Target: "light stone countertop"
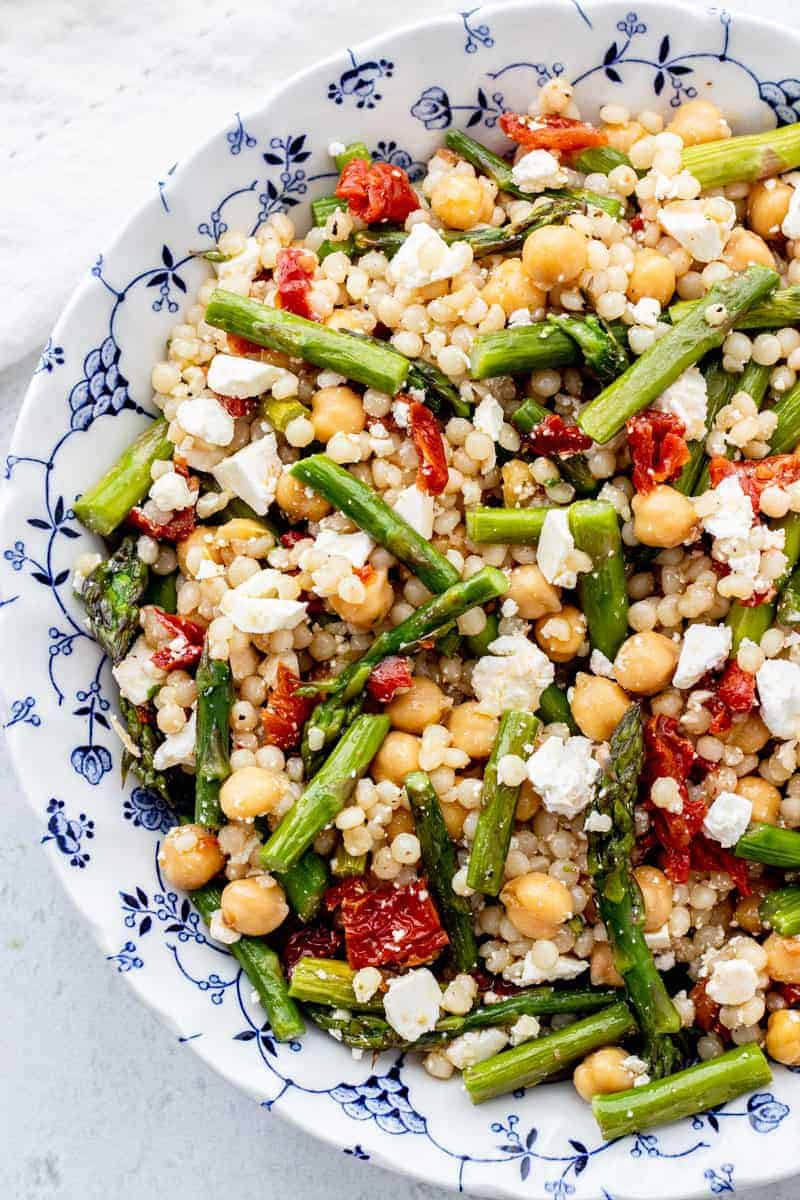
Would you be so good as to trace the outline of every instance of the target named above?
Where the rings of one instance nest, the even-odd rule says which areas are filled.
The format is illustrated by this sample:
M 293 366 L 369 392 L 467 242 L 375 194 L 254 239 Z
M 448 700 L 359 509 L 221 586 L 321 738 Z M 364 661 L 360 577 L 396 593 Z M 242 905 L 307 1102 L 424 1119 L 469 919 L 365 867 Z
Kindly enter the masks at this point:
M 156 1196 L 184 1200 L 210 1195 L 366 1199 L 377 1193 L 401 1200 L 444 1200 L 447 1192 L 400 1178 L 345 1156 L 269 1114 L 217 1076 L 165 1028 L 108 966 L 52 876 L 37 843 L 41 833 L 17 789 L 4 749 L 0 746 L 0 1062 L 0 1196 L 7 1200 L 149 1200 Z M 272 0 L 174 0 L 168 5 L 152 0 L 123 5 L 107 0 L 0 0 L 4 74 L 0 78 L 0 154 L 5 202 L 0 240 L 0 277 L 24 288 L 18 311 L 0 325 L 0 444 L 5 446 L 41 344 L 78 276 L 133 209 L 149 195 L 161 172 L 234 112 L 257 106 L 278 59 L 281 77 L 336 48 L 371 36 L 397 21 L 397 8 L 386 0 L 305 0 L 304 5 L 278 5 Z M 736 9 L 800 24 L 795 0 L 737 0 Z M 402 21 L 456 7 L 438 0 L 404 0 Z M 751 1195 L 754 1200 L 798 1200 L 800 1185 L 792 1182 Z M 124 154 L 113 149 L 123 130 Z M 48 255 L 60 269 L 44 271 Z

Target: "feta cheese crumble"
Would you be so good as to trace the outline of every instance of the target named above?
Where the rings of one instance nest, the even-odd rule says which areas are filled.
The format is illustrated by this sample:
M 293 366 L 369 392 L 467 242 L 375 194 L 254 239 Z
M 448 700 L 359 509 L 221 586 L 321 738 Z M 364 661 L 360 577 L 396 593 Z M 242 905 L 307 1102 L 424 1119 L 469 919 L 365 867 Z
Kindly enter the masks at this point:
M 234 419 L 214 397 L 200 396 L 182 402 L 177 409 L 176 418 L 179 425 L 189 435 L 200 439 L 209 445 L 220 446 L 227 446 L 233 439 L 235 427 Z
M 157 687 L 166 677 L 166 672 L 155 665 L 152 661 L 153 651 L 143 636 L 136 640 L 128 654 L 112 668 L 112 673 L 119 687 L 122 697 L 137 706 L 146 704 Z
M 674 415 L 683 422 L 685 429 L 685 436 L 688 441 L 697 441 L 706 437 L 707 404 L 708 399 L 706 381 L 701 371 L 695 366 L 689 368 L 657 398 L 653 406 L 658 410 Z
M 473 690 L 482 712 L 498 716 L 510 708 L 534 711 L 538 708 L 541 694 L 554 680 L 554 665 L 536 645 L 520 634 L 508 634 L 496 638 L 489 646 L 490 654 L 480 657 L 474 668 L 472 678 Z
M 268 434 L 250 443 L 222 461 L 210 471 L 219 484 L 227 491 L 241 498 L 259 515 L 265 515 L 274 499 L 277 483 L 284 468 L 278 454 L 275 434 Z
M 314 550 L 330 556 L 344 559 L 354 567 L 363 567 L 374 547 L 374 541 L 365 533 L 360 531 L 352 534 L 343 534 L 327 528 L 319 531 L 314 543 Z
M 487 395 L 480 402 L 474 412 L 473 423 L 476 430 L 485 434 L 497 443 L 504 421 L 504 412 L 498 401 L 492 395 Z
M 771 733 L 777 738 L 790 739 L 800 736 L 800 665 L 783 659 L 769 659 L 761 666 L 756 675 L 757 686 L 761 708 L 761 716 Z
M 722 1005 L 737 1005 L 744 1004 L 755 996 L 758 986 L 758 975 L 756 969 L 749 961 L 742 959 L 719 959 L 714 962 L 712 972 L 706 984 L 707 995 L 715 1002 Z
M 423 491 L 414 484 L 401 491 L 392 506 L 393 510 L 402 518 L 422 537 L 427 541 L 433 537 L 434 508 L 435 508 L 433 496 Z
M 242 632 L 254 634 L 268 634 L 282 629 L 293 630 L 306 617 L 307 603 L 281 595 L 281 591 L 292 586 L 291 582 L 274 569 L 264 569 L 246 580 L 241 584 L 225 593 L 220 603 L 221 612 L 230 618 L 235 627 Z
M 731 792 L 721 792 L 707 811 L 703 826 L 704 833 L 725 848 L 733 847 L 746 830 L 752 817 L 752 802 L 745 797 Z
M 174 470 L 169 470 L 152 483 L 150 490 L 150 497 L 161 512 L 168 512 L 185 509 L 191 507 L 195 504 L 198 493 L 190 488 L 185 477 Z
M 533 149 L 523 156 L 512 167 L 512 180 L 521 191 L 535 193 L 540 192 L 548 188 L 558 188 L 565 185 L 567 177 L 558 159 L 549 151 L 542 149 Z
M 214 356 L 209 366 L 207 377 L 208 387 L 216 393 L 228 397 L 241 399 L 258 397 L 267 391 L 281 372 L 280 368 L 250 358 L 219 353 Z
M 592 756 L 592 743 L 590 739 L 582 736 L 572 736 L 563 741 L 557 737 L 549 737 L 528 761 L 528 776 L 535 790 L 541 798 L 543 807 L 549 812 L 571 817 L 576 816 L 586 808 L 593 796 L 594 785 L 601 769 Z
M 750 500 L 743 490 L 736 475 L 728 475 L 709 494 L 715 505 L 714 511 L 709 515 L 701 516 L 702 528 L 713 537 L 722 539 L 737 538 L 746 538 L 753 524 L 753 508 Z M 702 501 L 703 497 L 697 499 Z
M 437 979 L 428 968 L 420 968 L 389 980 L 387 993 L 384 998 L 384 1009 L 386 1020 L 403 1039 L 413 1041 L 434 1028 L 439 1017 L 442 995 Z
M 714 625 L 692 624 L 685 631 L 678 662 L 672 680 L 674 686 L 684 690 L 693 686 L 708 672 L 722 666 L 729 656 L 732 643 L 732 629 L 725 625 Z
M 166 736 L 157 748 L 153 757 L 153 764 L 156 770 L 162 771 L 174 766 L 185 765 L 190 766 L 194 764 L 194 759 L 196 736 L 196 711 L 192 711 L 191 717 L 179 732 Z
M 454 1039 L 444 1050 L 445 1057 L 459 1070 L 486 1060 L 501 1051 L 508 1043 L 508 1036 L 502 1029 L 488 1028 L 483 1030 L 469 1031 Z
M 658 219 L 663 229 L 675 239 L 698 262 L 711 263 L 720 257 L 736 222 L 736 208 L 731 202 L 717 197 L 710 199 L 672 202 L 658 210 Z
M 570 530 L 568 512 L 564 509 L 550 509 L 545 517 L 537 548 L 537 564 L 548 582 L 568 589 L 576 586 L 578 573 L 591 570 L 591 559 L 581 551 L 576 550 L 574 539 Z
M 392 283 L 414 290 L 426 287 L 432 283 L 452 278 L 467 269 L 473 262 L 473 250 L 467 242 L 457 241 L 449 246 L 437 231 L 424 222 L 418 222 L 413 227 L 408 237 L 391 260 L 387 269 L 387 277 Z

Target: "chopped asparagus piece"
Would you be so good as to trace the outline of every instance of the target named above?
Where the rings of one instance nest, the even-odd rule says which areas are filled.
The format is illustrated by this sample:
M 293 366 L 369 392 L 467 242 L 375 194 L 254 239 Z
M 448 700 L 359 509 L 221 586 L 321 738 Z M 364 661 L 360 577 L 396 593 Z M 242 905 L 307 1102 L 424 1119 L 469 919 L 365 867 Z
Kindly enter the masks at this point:
M 128 771 L 132 771 L 144 787 L 159 794 L 173 808 L 174 802 L 167 776 L 155 768 L 153 758 L 161 740 L 154 725 L 143 719 L 139 709 L 120 695 L 119 700 L 120 709 L 130 738 L 139 753 L 135 756 L 126 749 L 123 754 L 122 767 L 122 778 L 124 783 Z
M 299 418 L 311 418 L 311 410 L 301 403 L 295 398 L 282 400 L 269 396 L 263 397 L 259 405 L 262 415 L 267 418 L 275 430 L 284 433 L 290 422 Z
M 754 606 L 747 606 L 738 601 L 733 602 L 725 620 L 733 632 L 732 654 L 736 653 L 742 642 L 747 638 L 758 644 L 763 636 L 774 622 L 783 591 L 790 581 L 794 570 L 800 560 L 800 514 L 792 513 L 774 523 L 775 528 L 784 530 L 785 534 L 784 553 L 788 562 L 784 574 L 774 581 L 776 592 L 775 598 Z
M 683 165 L 701 184 L 704 190 L 724 187 L 732 183 L 754 181 L 783 173 L 800 166 L 800 122 L 764 132 L 715 141 L 685 148 L 682 155 Z
M 734 328 L 741 330 L 774 329 L 800 324 L 800 284 L 774 291 L 768 298 L 755 304 L 737 319 Z M 669 308 L 669 315 L 674 325 L 689 312 L 707 303 L 706 300 L 677 301 Z
M 337 169 L 340 173 L 351 161 L 358 160 L 364 160 L 368 163 L 372 162 L 370 153 L 364 142 L 360 141 L 356 141 L 348 144 L 342 152 L 335 155 L 334 160 Z
M 800 933 L 800 886 L 793 885 L 776 889 L 764 896 L 759 907 L 759 914 L 762 922 L 784 937 L 792 937 Z
M 307 922 L 313 919 L 319 911 L 325 893 L 329 885 L 329 873 L 325 860 L 312 849 L 308 849 L 289 870 L 278 874 L 278 878 L 285 891 L 288 903 L 301 921 Z
M 602 146 L 588 147 L 579 153 L 575 161 L 575 168 L 585 174 L 609 174 L 619 166 L 631 167 L 631 163 L 627 154 L 610 145 Z
M 620 376 L 629 366 L 629 356 L 622 342 L 616 338 L 609 326 L 594 314 L 589 314 L 581 319 L 565 314 L 549 315 L 548 322 L 569 336 L 578 346 L 584 358 L 587 367 L 595 373 L 601 382 L 608 383 Z
M 314 226 L 324 226 L 332 213 L 338 210 L 347 209 L 349 203 L 344 199 L 334 195 L 325 195 L 315 199 L 311 203 L 312 218 Z
M 566 693 L 555 684 L 551 684 L 543 692 L 540 698 L 537 715 L 543 724 L 562 724 L 568 726 L 572 734 L 580 732 L 574 719 Z
M 126 655 L 139 630 L 139 604 L 147 587 L 149 568 L 137 555 L 137 538 L 127 536 L 110 558 L 98 564 L 85 580 L 81 592 L 81 598 L 86 608 L 92 634 L 112 662 L 116 664 Z
M 740 858 L 790 870 L 800 870 L 800 833 L 790 830 L 765 824 L 760 824 L 754 826 L 741 837 L 735 846 L 735 855 Z
M 705 373 L 707 397 L 706 436 L 713 428 L 717 413 L 728 403 L 736 389 L 736 377 L 724 371 L 719 361 L 715 359 L 708 367 Z M 708 488 L 707 458 L 704 438 L 689 444 L 690 457 L 679 477 L 671 484 L 675 489 L 688 496 L 701 493 Z
M 152 481 L 151 466 L 155 461 L 170 458 L 174 447 L 167 437 L 167 421 L 161 417 L 152 422 L 120 456 L 99 481 L 81 495 L 72 505 L 75 515 L 85 527 L 107 538 L 126 518 L 131 508 L 138 504 L 148 492 Z
M 518 509 L 480 507 L 466 511 L 467 537 L 476 544 L 492 543 L 511 544 L 534 544 L 539 538 L 549 508 L 545 507 Z
M 608 502 L 585 500 L 574 503 L 569 510 L 569 523 L 576 547 L 591 558 L 593 565 L 590 571 L 581 573 L 578 578 L 580 603 L 586 618 L 591 645 L 612 661 L 628 633 L 628 600 L 622 544 L 617 513 Z
M 773 409 L 778 418 L 778 423 L 770 441 L 770 454 L 794 453 L 800 441 L 800 381 L 788 391 L 777 400 Z
M 342 841 L 338 843 L 331 868 L 332 875 L 337 878 L 345 878 L 363 875 L 366 871 L 367 859 L 367 854 L 351 855 L 346 850 Z
M 585 455 L 577 454 L 564 457 L 557 456 L 558 467 L 561 474 L 575 489 L 576 493 L 583 496 L 594 495 L 599 487 L 599 482 L 591 473 Z M 529 434 L 543 421 L 552 415 L 549 410 L 530 396 L 518 407 L 511 417 L 512 424 L 523 433 Z
M 223 824 L 223 815 L 219 799 L 220 785 L 230 775 L 230 716 L 234 698 L 232 674 L 228 662 L 209 657 L 207 639 L 197 669 L 197 721 L 195 781 L 195 819 L 197 823 L 213 828 Z

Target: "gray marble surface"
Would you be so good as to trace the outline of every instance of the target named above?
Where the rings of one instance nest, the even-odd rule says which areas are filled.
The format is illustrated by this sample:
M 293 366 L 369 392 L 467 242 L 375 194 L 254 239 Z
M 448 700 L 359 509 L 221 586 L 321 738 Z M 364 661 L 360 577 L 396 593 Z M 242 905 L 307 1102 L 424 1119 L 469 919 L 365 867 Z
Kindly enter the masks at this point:
M 182 1200 L 208 1195 L 364 1199 L 377 1193 L 401 1200 L 444 1200 L 447 1192 L 405 1180 L 340 1154 L 266 1112 L 219 1078 L 157 1021 L 107 965 L 51 873 L 37 844 L 40 832 L 21 798 L 4 750 L 0 745 L 0 1197 L 7 1200 L 150 1200 L 156 1196 Z M 106 0 L 0 0 L 4 73 L 0 78 L 0 108 L 4 113 L 0 152 L 10 224 L 0 231 L 0 274 L 7 281 L 26 247 L 41 244 L 42 226 L 30 197 L 49 186 L 49 238 L 59 238 L 64 227 L 78 226 L 78 196 L 86 193 L 91 161 L 98 161 L 102 116 L 124 106 L 135 129 L 163 140 L 162 107 L 171 143 L 189 148 L 213 113 L 245 109 L 258 99 L 247 32 L 256 21 L 267 49 L 292 26 L 285 9 L 270 1 L 230 0 L 223 6 L 204 0 L 119 5 Z M 385 0 L 366 6 L 353 0 L 305 0 L 312 53 L 292 39 L 282 50 L 281 72 L 375 32 L 398 16 Z M 0 447 L 6 445 L 39 345 L 73 279 L 56 278 L 49 293 L 37 292 L 36 319 L 17 337 L 6 315 L 0 345 Z M 106 238 L 144 193 L 171 151 L 140 147 L 125 170 L 91 176 L 91 187 Z M 799 21 L 794 0 L 740 0 L 739 6 L 778 19 Z M 800 1184 L 793 1182 L 752 1194 L 755 1200 L 797 1200 Z M 402 20 L 452 7 L 434 0 L 406 0 Z M 56 188 L 52 166 L 66 142 L 86 155 L 71 159 Z

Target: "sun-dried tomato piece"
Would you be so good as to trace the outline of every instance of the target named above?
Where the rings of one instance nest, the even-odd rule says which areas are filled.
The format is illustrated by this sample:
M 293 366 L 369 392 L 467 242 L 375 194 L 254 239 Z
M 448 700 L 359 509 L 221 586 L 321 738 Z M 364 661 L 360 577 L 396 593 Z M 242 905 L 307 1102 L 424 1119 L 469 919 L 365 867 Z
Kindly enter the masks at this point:
M 367 683 L 367 691 L 375 700 L 381 703 L 388 703 L 392 701 L 399 691 L 412 687 L 412 678 L 409 660 L 401 656 L 389 656 L 373 668 Z
M 182 541 L 192 533 L 196 525 L 196 512 L 194 506 L 175 512 L 169 521 L 162 523 L 155 522 L 145 515 L 142 507 L 136 506 L 128 513 L 127 522 L 131 525 L 159 541 L 164 541 L 176 543 Z
M 361 566 L 353 566 L 352 573 L 365 585 L 371 582 L 376 573 L 375 569 L 369 562 Z
M 168 613 L 154 605 L 152 610 L 161 623 L 172 635 L 172 640 L 160 648 L 152 657 L 153 664 L 165 671 L 184 669 L 194 665 L 200 658 L 205 637 L 204 627 L 185 617 Z
M 403 222 L 410 213 L 420 208 L 420 203 L 405 171 L 400 167 L 384 162 L 367 163 L 364 159 L 354 159 L 346 165 L 341 173 L 336 190 L 336 196 L 347 200 L 350 211 L 366 223 L 371 224 L 382 221 Z
M 295 966 L 303 957 L 330 958 L 335 956 L 342 944 L 342 936 L 338 929 L 320 924 L 299 929 L 288 938 L 283 948 L 281 956 L 286 974 L 290 979 Z
M 626 427 L 629 447 L 633 465 L 632 480 L 637 492 L 650 492 L 657 484 L 666 482 L 676 477 L 689 458 L 689 450 L 684 436 L 685 426 L 676 415 L 651 409 L 645 409 L 628 420 Z
M 262 721 L 268 743 L 284 750 L 294 747 L 298 742 L 303 726 L 315 704 L 315 699 L 296 695 L 296 689 L 300 683 L 299 677 L 281 662 L 278 666 L 276 682 L 269 694 L 266 704 L 261 711 Z
M 348 963 L 354 970 L 371 965 L 413 966 L 433 961 L 449 943 L 425 880 L 415 880 L 399 888 L 386 887 L 370 890 L 360 878 L 347 881 L 350 886 L 331 889 L 337 896 L 326 895 L 326 905 L 334 899 L 338 901 L 344 933 Z
M 592 444 L 592 439 L 583 433 L 576 424 L 566 424 L 559 414 L 551 414 L 535 427 L 526 438 L 526 443 L 534 453 L 548 457 L 554 455 L 566 457 L 588 450 Z
M 738 477 L 741 488 L 750 499 L 755 517 L 759 515 L 761 494 L 768 485 L 786 487 L 800 479 L 800 456 L 792 454 L 781 454 L 758 460 L 746 460 L 732 461 L 723 457 L 712 457 L 709 466 L 709 476 L 712 487 L 716 487 L 724 478 L 734 475 Z
M 727 873 L 740 893 L 745 897 L 752 893 L 746 861 L 735 856 L 716 842 L 699 833 L 692 843 L 690 852 L 691 866 L 695 871 Z
M 229 331 L 226 336 L 227 342 L 228 352 L 233 355 L 245 356 L 253 354 L 260 354 L 263 348 L 257 344 Z
M 409 424 L 412 439 L 420 461 L 416 485 L 431 495 L 440 495 L 444 490 L 449 478 L 444 442 L 437 420 L 425 405 L 417 401 L 412 401 L 409 405 Z
M 686 882 L 691 867 L 690 852 L 692 841 L 702 827 L 706 812 L 706 805 L 700 797 L 690 798 L 687 783 L 697 758 L 692 742 L 678 733 L 678 724 L 675 719 L 661 715 L 648 719 L 644 730 L 645 752 L 644 778 L 648 789 L 657 778 L 672 778 L 677 784 L 683 801 L 681 813 L 673 813 L 653 805 L 648 795 L 645 804 L 649 812 L 657 840 L 663 851 L 663 870 L 673 882 Z
M 689 992 L 689 997 L 695 1005 L 695 1015 L 694 1024 L 707 1033 L 714 1033 L 727 1041 L 730 1037 L 730 1032 L 719 1020 L 720 1005 L 709 997 L 707 991 L 707 983 L 706 979 L 700 979 Z
M 481 995 L 487 992 L 491 992 L 498 996 L 508 997 L 518 994 L 522 989 L 510 982 L 505 980 L 500 976 L 494 975 L 482 969 L 477 969 L 471 973 Z
M 639 212 L 630 220 L 631 231 L 634 233 L 639 233 L 643 231 L 645 226 L 645 221 L 643 216 Z
M 142 724 L 154 724 L 154 718 L 152 705 L 148 703 L 148 704 L 136 706 L 137 719 Z
M 553 114 L 538 116 L 528 116 L 506 111 L 499 119 L 499 124 L 508 137 L 527 149 L 541 149 L 563 151 L 578 151 L 588 147 L 606 145 L 609 139 L 604 132 L 586 122 Z
M 756 705 L 756 693 L 755 676 L 739 667 L 737 661 L 733 660 L 727 664 L 717 686 L 715 695 L 709 703 L 713 716 L 709 732 L 713 735 L 723 732 L 731 727 L 733 714 L 750 713 Z
M 232 417 L 237 418 L 252 415 L 256 410 L 258 403 L 257 398 L 253 397 L 244 398 L 225 396 L 218 393 L 214 393 L 218 401 Z
M 298 543 L 309 538 L 310 534 L 295 530 L 289 530 L 280 535 L 281 544 L 284 548 L 291 549 L 295 547 Z
M 800 985 L 794 984 L 780 984 L 777 989 L 788 1007 L 795 1007 L 800 1006 Z
M 308 252 L 294 248 L 284 248 L 277 252 L 273 278 L 277 286 L 278 305 L 284 310 L 313 321 L 318 319 L 311 306 L 309 297 L 314 269 L 313 261 Z

